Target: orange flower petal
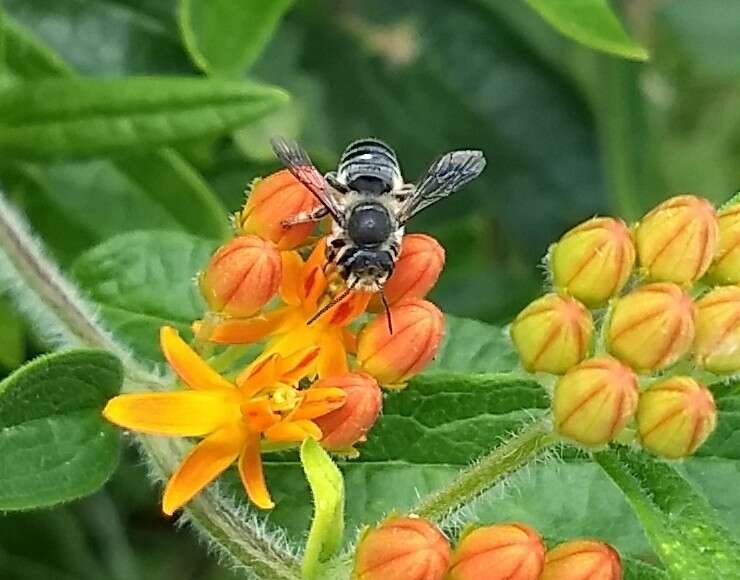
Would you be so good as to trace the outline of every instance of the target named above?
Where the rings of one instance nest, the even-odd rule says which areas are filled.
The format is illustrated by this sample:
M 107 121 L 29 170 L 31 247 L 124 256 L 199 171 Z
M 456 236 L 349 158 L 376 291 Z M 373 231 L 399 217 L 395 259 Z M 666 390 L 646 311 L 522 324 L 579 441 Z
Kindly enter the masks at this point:
M 295 384 L 310 373 L 313 364 L 319 355 L 320 349 L 316 346 L 312 346 L 298 351 L 288 356 L 282 358 L 279 364 L 279 375 L 281 382 L 288 384 Z
M 247 437 L 246 443 L 239 458 L 239 470 L 240 476 L 246 491 L 251 501 L 258 507 L 262 509 L 269 509 L 274 506 L 265 482 L 262 466 L 259 434 L 254 433 L 250 433 Z
M 258 341 L 275 332 L 284 322 L 291 309 L 285 308 L 280 308 L 265 314 L 249 318 L 237 319 L 226 319 L 216 324 L 209 339 L 212 342 L 219 344 L 250 344 Z M 195 323 L 192 327 L 196 333 L 200 323 Z
M 286 252 L 281 253 L 283 275 L 280 290 L 280 296 L 285 303 L 295 306 L 299 305 L 301 301 L 301 292 L 300 285 L 302 272 L 304 265 L 303 261 L 298 253 L 294 251 Z
M 164 325 L 160 330 L 160 342 L 163 353 L 176 374 L 192 389 L 232 389 L 234 386 L 206 364 L 201 357 L 180 338 L 177 329 Z
M 304 307 L 307 311 L 312 312 L 317 308 L 318 300 L 326 288 L 327 284 L 327 279 L 323 269 L 327 262 L 325 255 L 326 240 L 324 238 L 318 242 L 308 259 L 303 269 L 301 280 L 300 292 Z
M 191 499 L 232 464 L 237 458 L 245 443 L 245 428 L 239 421 L 214 433 L 200 442 L 188 455 L 167 484 L 163 498 L 163 513 L 171 515 Z
M 251 431 L 257 433 L 262 432 L 280 421 L 280 416 L 273 412 L 269 399 L 262 399 L 260 400 L 253 400 L 243 404 L 241 408 L 243 417 Z
M 273 442 L 291 443 L 292 442 L 300 442 L 310 437 L 320 441 L 322 434 L 320 428 L 313 422 L 309 420 L 298 420 L 296 421 L 284 421 L 267 429 L 264 434 L 267 439 Z
M 201 436 L 212 432 L 227 423 L 239 417 L 239 399 L 237 391 L 231 388 L 227 391 L 185 391 L 121 395 L 110 399 L 103 411 L 103 415 L 111 422 L 129 429 L 153 434 L 185 436 Z
M 314 387 L 305 391 L 301 402 L 299 406 L 294 412 L 290 414 L 290 420 L 293 421 L 304 419 L 313 419 L 319 417 L 339 408 L 344 405 L 346 398 L 346 394 L 344 390 L 339 388 L 325 387 Z
M 343 374 L 349 371 L 347 359 L 347 353 L 344 346 L 343 333 L 338 333 L 335 329 L 330 333 L 327 332 L 321 339 L 320 346 L 320 352 L 317 364 L 317 372 L 319 377 L 323 378 L 335 375 Z
M 353 291 L 350 295 L 335 306 L 321 318 L 326 325 L 343 327 L 347 325 L 366 310 L 373 294 L 368 292 Z
M 257 359 L 238 375 L 236 382 L 244 396 L 249 397 L 274 384 L 278 381 L 280 356 L 276 354 L 271 355 Z

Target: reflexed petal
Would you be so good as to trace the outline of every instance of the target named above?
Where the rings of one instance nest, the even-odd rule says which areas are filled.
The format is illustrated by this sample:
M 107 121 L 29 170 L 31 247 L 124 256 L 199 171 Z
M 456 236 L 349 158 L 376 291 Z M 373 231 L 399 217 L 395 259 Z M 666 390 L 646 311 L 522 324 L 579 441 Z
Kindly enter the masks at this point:
M 208 366 L 203 359 L 180 338 L 176 329 L 165 325 L 160 330 L 160 342 L 162 351 L 170 365 L 180 378 L 192 389 L 232 389 L 233 385 Z
M 219 344 L 250 344 L 256 342 L 277 331 L 284 322 L 291 309 L 285 308 L 279 308 L 265 314 L 249 318 L 239 319 L 226 319 L 216 324 L 209 339 L 212 342 Z M 193 325 L 196 332 L 200 322 Z
M 355 354 L 357 350 L 357 337 L 351 331 L 346 328 L 343 328 L 342 333 L 342 341 L 347 352 Z
M 339 388 L 325 387 L 312 387 L 304 392 L 302 401 L 298 408 L 294 412 L 290 414 L 290 420 L 311 419 L 317 418 L 343 406 L 346 399 L 346 394 L 344 390 Z
M 244 446 L 246 433 L 244 427 L 239 421 L 214 433 L 199 443 L 188 455 L 168 483 L 165 490 L 163 500 L 163 510 L 165 514 L 170 515 L 180 508 L 231 465 L 236 460 Z
M 279 365 L 280 357 L 276 354 L 272 354 L 266 357 L 262 357 L 256 360 L 237 376 L 236 382 L 245 397 L 251 396 L 270 386 L 274 385 L 278 381 Z
M 259 434 L 254 433 L 250 433 L 245 444 L 239 459 L 239 472 L 246 491 L 251 501 L 258 507 L 262 509 L 269 509 L 274 506 L 265 482 L 262 466 Z
M 320 345 L 320 354 L 317 363 L 317 372 L 319 377 L 323 378 L 335 375 L 343 374 L 349 371 L 349 366 L 347 360 L 347 354 L 344 345 L 341 332 L 334 331 L 327 333 L 322 337 Z
M 280 381 L 287 384 L 295 384 L 310 373 L 314 363 L 319 355 L 320 350 L 318 346 L 313 346 L 301 350 L 290 355 L 282 358 L 279 363 L 279 373 Z
M 281 253 L 283 275 L 280 290 L 280 296 L 285 303 L 295 306 L 301 304 L 301 295 L 300 284 L 302 272 L 304 264 L 299 254 L 294 251 Z
M 271 402 L 267 399 L 249 401 L 243 404 L 241 408 L 243 417 L 251 431 L 257 433 L 261 432 L 274 425 L 280 421 L 280 416 L 272 411 Z
M 111 422 L 128 429 L 155 434 L 185 436 L 199 436 L 208 434 L 239 417 L 239 401 L 238 392 L 231 388 L 227 391 L 184 391 L 120 395 L 111 399 L 103 411 L 103 415 Z
M 327 279 L 323 269 L 326 263 L 325 250 L 326 239 L 322 239 L 317 244 L 308 259 L 303 269 L 300 288 L 304 309 L 313 312 L 317 307 L 318 300 L 326 288 L 327 284 Z
M 316 424 L 309 420 L 298 420 L 296 421 L 285 421 L 273 426 L 266 430 L 264 434 L 267 439 L 273 442 L 282 442 L 286 443 L 293 442 L 301 442 L 309 437 L 319 440 L 322 436 L 322 432 Z

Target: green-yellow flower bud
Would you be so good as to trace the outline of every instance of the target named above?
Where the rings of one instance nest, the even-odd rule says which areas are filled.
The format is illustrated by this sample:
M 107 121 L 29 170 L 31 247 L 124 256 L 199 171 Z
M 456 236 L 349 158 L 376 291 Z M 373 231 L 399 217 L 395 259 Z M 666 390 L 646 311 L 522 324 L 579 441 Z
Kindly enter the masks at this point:
M 556 374 L 561 374 L 584 359 L 588 353 L 593 333 L 593 322 L 590 312 L 577 300 L 555 294 L 548 294 L 534 301 L 519 314 L 511 326 L 511 337 L 518 352 L 523 366 L 530 372 L 538 371 Z
M 551 256 L 551 268 L 555 287 L 561 292 L 573 296 L 590 307 L 600 306 L 622 289 L 629 278 L 635 262 L 635 251 L 628 227 L 619 219 L 601 217 L 589 220 L 568 231 L 553 248 Z
M 610 353 L 639 372 L 651 372 L 671 365 L 688 353 L 693 343 L 695 332 L 695 308 L 690 296 L 677 285 L 668 283 L 655 283 L 640 287 L 617 300 L 614 305 L 606 327 L 606 347 Z
M 717 287 L 697 301 L 696 328 L 696 336 L 694 346 L 695 355 L 698 364 L 708 371 L 716 373 L 732 373 L 740 371 L 740 286 L 734 286 Z
M 691 377 L 673 377 L 654 384 L 640 395 L 637 413 L 637 422 L 639 435 L 642 446 L 655 454 L 670 458 L 680 458 L 692 455 L 713 431 L 716 425 L 716 408 L 712 394 L 706 387 Z
M 740 284 L 740 203 L 730 206 L 720 211 L 718 216 L 719 226 L 719 247 L 709 273 L 712 279 L 721 284 Z
M 638 395 L 637 379 L 632 370 L 611 357 L 598 357 L 586 360 L 569 370 L 556 384 L 553 401 L 553 412 L 557 431 L 562 435 L 582 444 L 590 446 L 604 445 L 615 438 L 634 414 L 637 405 Z
M 706 199 L 692 195 L 681 195 L 669 199 L 657 206 L 646 215 L 636 227 L 634 236 L 640 266 L 649 280 L 671 282 L 687 287 L 703 276 L 711 264 L 717 250 L 719 239 L 718 223 L 715 209 Z

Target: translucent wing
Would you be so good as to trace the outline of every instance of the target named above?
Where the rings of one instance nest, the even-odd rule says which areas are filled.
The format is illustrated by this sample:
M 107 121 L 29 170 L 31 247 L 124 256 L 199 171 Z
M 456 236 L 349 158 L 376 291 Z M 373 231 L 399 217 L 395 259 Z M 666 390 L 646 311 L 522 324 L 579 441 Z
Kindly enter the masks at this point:
M 295 178 L 310 190 L 318 200 L 329 212 L 336 221 L 341 223 L 342 218 L 338 207 L 328 191 L 325 179 L 312 163 L 306 152 L 296 141 L 276 137 L 271 140 L 272 148 L 276 155 Z
M 447 197 L 465 184 L 479 176 L 487 163 L 482 151 L 468 150 L 448 152 L 432 164 L 404 203 L 399 213 L 400 222 L 404 223 L 424 209 Z

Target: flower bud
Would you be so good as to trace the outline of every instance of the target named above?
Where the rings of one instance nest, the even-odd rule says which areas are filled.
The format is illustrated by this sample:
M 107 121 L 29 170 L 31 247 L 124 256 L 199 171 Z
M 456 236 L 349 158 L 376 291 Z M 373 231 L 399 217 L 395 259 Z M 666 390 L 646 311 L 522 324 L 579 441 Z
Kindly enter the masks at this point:
M 714 262 L 710 269 L 709 274 L 713 280 L 721 284 L 740 284 L 740 203 L 730 206 L 720 211 L 718 216 L 719 228 L 719 245 Z
M 606 346 L 608 351 L 638 372 L 650 372 L 670 366 L 689 352 L 695 336 L 695 308 L 690 296 L 675 284 L 665 283 L 655 283 L 640 287 L 616 301 L 607 324 L 606 333 Z
M 556 374 L 561 374 L 584 359 L 588 352 L 593 332 L 593 321 L 590 312 L 577 300 L 555 294 L 548 294 L 534 301 L 519 314 L 511 326 L 511 336 L 523 366 L 530 372 L 538 371 Z
M 542 572 L 545 555 L 545 547 L 542 540 L 536 531 L 523 524 L 514 523 L 487 526 L 476 529 L 466 534 L 460 541 L 452 557 L 452 564 L 446 580 L 508 580 L 537 580 Z
M 353 580 L 442 580 L 449 565 L 450 551 L 447 539 L 433 524 L 421 518 L 412 516 L 390 518 L 371 530 L 367 531 L 361 539 L 357 549 L 354 571 L 352 576 Z
M 559 545 L 547 552 L 541 580 L 622 580 L 621 560 L 617 551 L 606 543 L 593 540 L 574 540 Z
M 280 283 L 282 270 L 280 254 L 273 243 L 251 235 L 237 237 L 219 248 L 210 261 L 205 271 L 201 273 L 199 280 L 201 291 L 210 308 L 225 315 L 235 317 L 247 317 L 253 315 L 275 295 Z
M 648 279 L 658 281 L 673 282 L 680 285 L 689 286 L 704 275 L 712 262 L 718 246 L 718 225 L 716 213 L 712 205 L 706 199 L 691 195 L 680 195 L 667 200 L 657 206 L 646 215 L 636 227 L 634 236 L 640 265 Z
M 674 459 L 688 456 L 694 453 L 714 430 L 716 423 L 716 409 L 713 396 L 707 388 L 693 378 L 680 376 L 670 378 L 654 384 L 641 394 L 637 411 L 637 424 L 641 445 L 655 454 Z
M 238 217 L 238 224 L 243 234 L 255 234 L 276 244 L 280 250 L 292 249 L 302 244 L 314 229 L 315 223 L 304 223 L 286 227 L 283 221 L 303 212 L 308 212 L 319 207 L 320 203 L 310 191 L 304 186 L 287 170 L 281 170 L 257 181 L 253 184 L 245 205 Z
M 557 432 L 582 444 L 596 446 L 605 444 L 614 439 L 634 414 L 638 399 L 638 386 L 636 377 L 632 370 L 611 357 L 590 358 L 571 369 L 556 383 L 553 401 L 553 411 Z
M 445 263 L 445 250 L 438 241 L 431 237 L 423 234 L 408 234 L 403 237 L 400 254 L 392 274 L 386 283 L 383 290 L 387 301 L 392 305 L 405 298 L 424 298 L 437 282 Z M 375 297 L 372 304 L 372 311 L 377 312 L 383 309 L 379 297 Z
M 740 371 L 740 286 L 727 286 L 717 288 L 708 293 L 697 302 L 696 327 L 696 336 L 694 344 L 694 349 L 697 362 L 703 368 L 714 373 L 731 373 Z
M 589 220 L 568 231 L 553 248 L 551 256 L 551 268 L 555 287 L 561 292 L 571 295 L 591 307 L 600 306 L 622 289 L 629 278 L 635 262 L 635 251 L 629 230 L 622 220 L 601 217 Z
M 321 430 L 323 434 L 320 445 L 331 450 L 348 450 L 356 443 L 365 440 L 365 436 L 375 423 L 382 407 L 382 394 L 378 385 L 374 378 L 364 373 L 348 373 L 322 379 L 315 384 L 316 387 L 332 387 L 342 389 L 346 395 L 344 406 L 313 420 Z
M 357 359 L 362 369 L 376 378 L 378 382 L 384 385 L 399 386 L 426 367 L 436 354 L 444 333 L 444 315 L 432 302 L 411 298 L 389 308 L 393 329 L 391 334 L 385 314 L 380 314 L 364 327 L 358 337 L 357 352 Z

